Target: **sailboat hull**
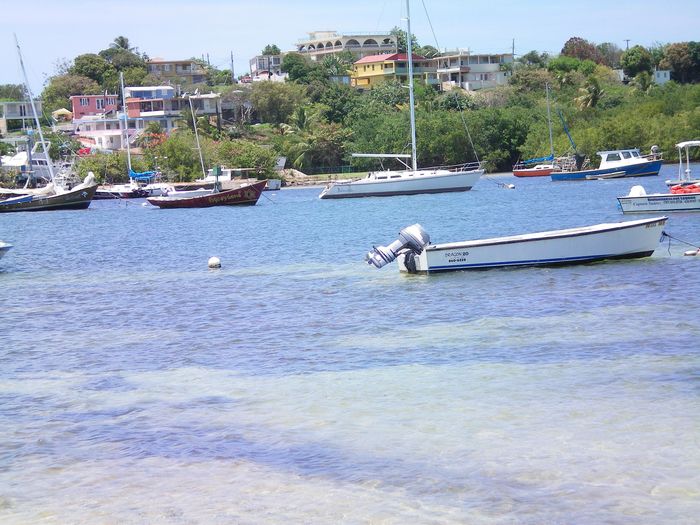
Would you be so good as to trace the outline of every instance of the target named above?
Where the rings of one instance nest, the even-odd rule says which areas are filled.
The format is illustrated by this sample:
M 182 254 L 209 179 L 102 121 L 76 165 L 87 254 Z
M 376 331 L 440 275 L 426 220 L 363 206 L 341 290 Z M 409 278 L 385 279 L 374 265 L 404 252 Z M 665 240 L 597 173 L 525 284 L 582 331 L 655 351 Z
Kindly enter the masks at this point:
M 323 199 L 333 199 L 406 195 L 469 191 L 476 183 L 484 171 L 480 169 L 466 172 L 442 170 L 429 170 L 394 172 L 378 172 L 369 174 L 366 178 L 354 181 L 332 183 L 325 188 L 319 197 Z

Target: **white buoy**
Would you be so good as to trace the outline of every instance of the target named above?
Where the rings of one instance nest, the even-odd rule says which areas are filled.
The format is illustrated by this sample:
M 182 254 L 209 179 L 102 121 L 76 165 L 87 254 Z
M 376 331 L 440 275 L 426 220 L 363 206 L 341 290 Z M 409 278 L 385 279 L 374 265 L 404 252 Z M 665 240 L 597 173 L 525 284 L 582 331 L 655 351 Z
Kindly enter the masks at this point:
M 210 269 L 214 269 L 221 268 L 221 262 L 219 258 L 219 257 L 214 256 L 208 259 L 208 266 Z
M 510 183 L 505 186 L 509 189 L 515 189 L 515 185 L 511 183 Z
M 696 250 L 691 250 L 684 252 L 684 255 L 687 256 L 693 256 L 700 255 L 700 249 Z

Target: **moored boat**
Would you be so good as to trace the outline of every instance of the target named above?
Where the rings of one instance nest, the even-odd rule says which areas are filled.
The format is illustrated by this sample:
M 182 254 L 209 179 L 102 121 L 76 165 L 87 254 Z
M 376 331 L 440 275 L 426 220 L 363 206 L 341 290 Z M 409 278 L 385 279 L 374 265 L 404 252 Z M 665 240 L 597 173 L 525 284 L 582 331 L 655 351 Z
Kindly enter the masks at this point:
M 267 182 L 265 179 L 251 184 L 244 183 L 237 188 L 220 191 L 215 190 L 203 189 L 187 191 L 171 191 L 164 195 L 155 197 L 148 197 L 147 200 L 150 204 L 162 208 L 201 208 L 217 206 L 248 205 L 255 205 L 259 199 Z
M 352 154 L 356 157 L 393 158 L 405 164 L 406 170 L 389 170 L 369 173 L 366 177 L 358 180 L 333 182 L 327 185 L 318 197 L 321 199 L 331 199 L 407 195 L 427 193 L 459 192 L 471 190 L 484 172 L 479 162 L 460 165 L 418 169 L 417 160 L 414 89 L 413 81 L 408 81 L 411 137 L 411 154 Z M 398 55 L 400 60 L 406 60 L 408 66 L 407 79 L 413 79 L 413 53 L 410 37 L 407 41 L 407 53 Z M 407 34 L 411 35 L 410 1 L 406 0 Z M 370 60 L 376 60 L 378 56 L 366 57 L 359 62 Z M 400 159 L 411 159 L 410 166 Z
M 649 213 L 687 211 L 700 211 L 700 185 L 673 186 L 668 193 L 655 193 L 647 194 L 643 186 L 638 185 L 632 187 L 629 194 L 626 196 L 617 198 L 623 213 Z
M 440 244 L 430 244 L 430 237 L 418 223 L 401 230 L 398 239 L 388 246 L 375 247 L 366 257 L 367 263 L 379 268 L 397 259 L 401 272 L 416 273 L 430 273 L 450 271 L 527 266 L 558 266 L 585 263 L 610 259 L 627 259 L 651 256 L 659 243 L 667 217 L 662 217 L 614 223 L 607 223 L 581 227 L 510 236 Z
M 59 188 L 55 188 L 51 183 L 45 187 L 44 193 L 38 194 L 21 195 L 0 201 L 0 213 L 30 211 L 68 210 L 81 209 L 85 209 L 89 207 L 96 191 L 98 186 L 94 179 L 94 175 L 90 172 L 84 182 L 67 191 Z
M 2 241 L 0 241 L 0 258 L 1 258 L 14 246 L 10 244 Z
M 653 147 L 650 155 L 641 155 L 637 148 L 604 151 L 596 152 L 601 158 L 599 167 L 594 169 L 585 169 L 575 168 L 570 170 L 564 169 L 551 175 L 552 181 L 573 181 L 603 179 L 607 178 L 653 176 L 658 175 L 662 162 L 661 154 Z
M 678 185 L 684 186 L 691 185 L 700 185 L 700 179 L 696 178 L 693 178 L 690 163 L 690 148 L 696 147 L 700 147 L 700 140 L 692 140 L 679 143 L 675 145 L 678 149 L 679 162 L 678 173 L 678 178 L 675 180 L 666 180 L 665 182 L 668 187 Z

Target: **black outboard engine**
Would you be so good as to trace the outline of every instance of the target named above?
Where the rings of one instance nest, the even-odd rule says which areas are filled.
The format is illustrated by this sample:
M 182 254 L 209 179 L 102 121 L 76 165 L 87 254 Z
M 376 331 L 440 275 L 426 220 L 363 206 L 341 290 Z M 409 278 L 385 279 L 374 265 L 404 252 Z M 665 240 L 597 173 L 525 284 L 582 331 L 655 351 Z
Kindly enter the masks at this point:
M 398 255 L 405 249 L 419 255 L 430 242 L 430 237 L 420 224 L 415 224 L 401 230 L 399 234 L 399 238 L 388 246 L 382 246 L 374 247 L 365 257 L 367 263 L 373 265 L 377 268 L 381 268 L 387 264 L 395 260 Z

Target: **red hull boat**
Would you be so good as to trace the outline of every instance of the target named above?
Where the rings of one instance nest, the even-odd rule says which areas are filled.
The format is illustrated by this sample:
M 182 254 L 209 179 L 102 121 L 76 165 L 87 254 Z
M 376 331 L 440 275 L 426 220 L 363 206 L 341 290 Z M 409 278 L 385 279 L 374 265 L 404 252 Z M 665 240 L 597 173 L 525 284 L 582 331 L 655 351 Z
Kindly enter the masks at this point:
M 223 191 L 213 191 L 198 195 L 190 196 L 190 192 L 183 192 L 179 196 L 177 191 L 164 196 L 147 198 L 148 203 L 161 208 L 201 208 L 217 206 L 246 205 L 255 205 L 259 199 L 267 182 L 266 180 L 262 180 L 249 185 L 245 185 L 237 188 Z
M 513 174 L 517 177 L 531 177 L 548 176 L 555 172 L 561 171 L 561 167 L 554 165 L 540 165 L 530 168 L 520 168 L 516 165 L 513 169 Z

